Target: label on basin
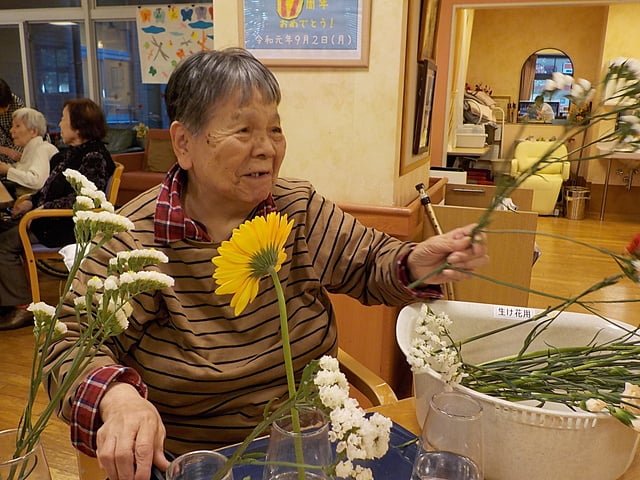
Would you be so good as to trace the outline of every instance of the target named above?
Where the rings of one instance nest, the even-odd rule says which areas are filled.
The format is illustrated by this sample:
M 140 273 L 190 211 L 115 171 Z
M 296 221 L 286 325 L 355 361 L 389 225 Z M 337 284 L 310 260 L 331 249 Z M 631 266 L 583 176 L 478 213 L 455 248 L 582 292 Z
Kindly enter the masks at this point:
M 515 319 L 529 319 L 534 317 L 535 313 L 533 309 L 524 307 L 508 306 L 494 305 L 494 318 Z

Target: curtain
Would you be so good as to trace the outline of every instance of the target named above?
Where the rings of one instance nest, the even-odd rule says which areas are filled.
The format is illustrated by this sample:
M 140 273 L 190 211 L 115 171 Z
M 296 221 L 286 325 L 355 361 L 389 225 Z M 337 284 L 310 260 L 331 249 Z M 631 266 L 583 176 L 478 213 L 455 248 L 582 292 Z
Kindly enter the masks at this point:
M 519 100 L 526 101 L 532 100 L 531 98 L 536 70 L 537 54 L 532 54 L 526 61 L 522 68 L 521 76 L 520 91 L 520 95 Z
M 456 15 L 454 29 L 454 34 L 455 42 L 453 51 L 451 83 L 451 91 L 450 102 L 448 110 L 449 114 L 448 121 L 448 149 L 455 147 L 455 136 L 457 127 L 463 124 L 463 105 L 466 79 L 473 22 L 474 9 L 456 9 Z

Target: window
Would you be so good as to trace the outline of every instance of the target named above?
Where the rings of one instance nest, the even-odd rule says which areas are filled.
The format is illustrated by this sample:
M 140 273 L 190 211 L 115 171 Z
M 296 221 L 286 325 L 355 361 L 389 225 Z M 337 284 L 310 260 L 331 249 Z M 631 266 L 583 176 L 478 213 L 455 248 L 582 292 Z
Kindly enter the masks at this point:
M 0 57 L 0 75 L 9 85 L 14 94 L 23 99 L 25 98 L 24 83 L 20 45 L 19 29 L 18 26 L 0 26 L 0 44 L 3 48 L 3 53 Z
M 79 7 L 81 4 L 81 0 L 31 0 L 26 2 L 23 0 L 3 0 L 0 3 L 0 10 L 19 9 L 32 8 L 37 9 L 57 7 Z
M 33 107 L 42 112 L 50 126 L 50 131 L 58 131 L 58 123 L 61 115 L 64 102 L 71 98 L 84 97 L 88 96 L 86 45 L 83 26 L 83 22 L 65 22 L 68 24 L 58 25 L 47 23 L 27 23 L 30 41 L 31 62 L 33 66 L 30 81 L 32 87 Z

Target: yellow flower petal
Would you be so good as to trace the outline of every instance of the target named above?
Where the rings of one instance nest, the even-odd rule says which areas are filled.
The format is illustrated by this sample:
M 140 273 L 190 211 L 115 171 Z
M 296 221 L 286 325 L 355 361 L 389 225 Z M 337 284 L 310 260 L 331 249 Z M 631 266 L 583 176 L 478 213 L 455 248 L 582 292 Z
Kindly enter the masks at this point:
M 233 294 L 230 304 L 234 309 L 235 315 L 239 315 L 257 296 L 260 278 L 268 275 L 271 270 L 278 272 L 287 257 L 284 246 L 293 226 L 293 220 L 287 222 L 287 216 L 276 213 L 270 213 L 266 217 L 260 216 L 242 224 L 232 232 L 231 239 L 222 243 L 218 250 L 219 255 L 211 260 L 216 267 L 213 277 L 219 286 L 216 290 L 216 294 Z

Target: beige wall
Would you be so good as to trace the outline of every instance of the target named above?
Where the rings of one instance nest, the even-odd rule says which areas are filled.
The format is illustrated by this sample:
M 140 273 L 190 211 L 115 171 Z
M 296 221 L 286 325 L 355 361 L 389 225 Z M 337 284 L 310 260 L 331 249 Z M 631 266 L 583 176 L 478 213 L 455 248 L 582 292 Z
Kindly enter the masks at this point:
M 603 43 L 608 8 L 604 6 L 586 7 L 548 7 L 526 7 L 506 9 L 479 9 L 475 11 L 467 77 L 467 82 L 472 85 L 482 82 L 491 86 L 495 95 L 510 95 L 513 102 L 518 100 L 521 69 L 524 62 L 532 53 L 545 48 L 555 48 L 564 52 L 573 60 L 575 77 L 593 80 L 599 78 L 601 63 L 601 54 L 600 47 Z
M 288 151 L 282 174 L 311 180 L 320 193 L 336 201 L 380 205 L 405 206 L 416 197 L 414 185 L 428 180 L 428 164 L 421 166 L 400 177 L 400 155 L 403 149 L 402 136 L 404 77 L 412 79 L 413 72 L 405 73 L 407 23 L 410 8 L 415 8 L 417 0 L 372 0 L 372 13 L 369 68 L 272 68 L 282 85 L 283 101 L 280 109 L 288 141 Z M 602 59 L 622 55 L 640 57 L 640 29 L 629 29 L 629 19 L 640 18 L 640 2 L 628 2 L 610 7 L 607 24 L 597 24 L 607 8 L 578 0 L 537 0 L 544 5 L 533 8 L 530 0 L 441 0 L 435 57 L 438 70 L 432 126 L 431 155 L 433 165 L 441 165 L 446 154 L 444 137 L 452 19 L 454 7 L 477 8 L 477 18 L 489 17 L 494 25 L 490 32 L 485 32 L 485 43 L 492 42 L 488 50 L 493 56 L 482 66 L 474 62 L 473 76 L 494 86 L 494 93 L 516 95 L 522 61 L 535 49 L 547 47 L 553 34 L 555 46 L 569 53 L 576 62 L 576 75 L 588 77 L 599 69 Z M 231 0 L 214 1 L 216 12 L 216 48 L 240 44 L 238 2 Z M 525 30 L 523 20 L 517 20 L 515 12 L 498 14 L 500 4 L 519 9 L 525 8 L 529 13 L 529 31 Z M 552 28 L 556 16 L 541 19 L 544 10 L 558 3 L 565 5 L 552 7 L 564 12 L 556 28 Z M 500 65 L 500 75 L 490 80 L 486 65 Z M 596 182 L 604 176 L 593 168 Z M 605 41 L 602 56 L 599 40 L 604 35 Z M 490 2 L 491 9 L 482 12 Z M 511 62 L 506 59 L 519 56 Z
M 405 206 L 416 197 L 415 184 L 428 179 L 428 165 L 422 166 L 399 178 L 403 106 L 405 44 L 408 2 L 374 0 L 372 11 L 369 68 L 306 68 L 276 67 L 272 68 L 281 85 L 283 96 L 280 112 L 288 143 L 287 153 L 281 175 L 310 179 L 321 194 L 335 201 L 379 205 Z M 215 1 L 216 23 L 215 47 L 221 48 L 240 44 L 238 2 L 227 0 Z
M 640 2 L 611 6 L 606 27 L 606 40 L 604 44 L 602 59 L 602 68 L 605 68 L 609 60 L 618 57 L 627 57 L 640 58 L 640 29 L 632 27 L 633 20 L 640 18 Z M 588 180 L 594 183 L 603 183 L 606 171 L 607 160 L 600 159 L 590 162 Z M 620 185 L 624 184 L 622 176 L 611 173 L 609 180 L 610 185 Z M 614 159 L 612 166 L 612 172 L 619 168 L 629 169 Z

